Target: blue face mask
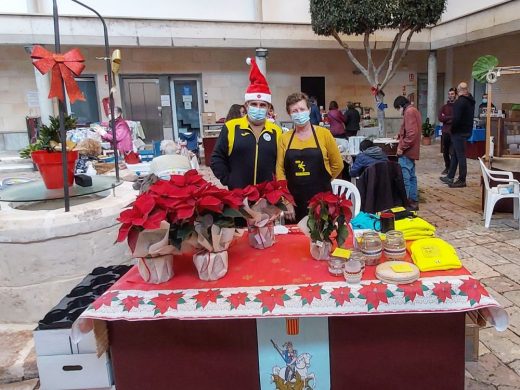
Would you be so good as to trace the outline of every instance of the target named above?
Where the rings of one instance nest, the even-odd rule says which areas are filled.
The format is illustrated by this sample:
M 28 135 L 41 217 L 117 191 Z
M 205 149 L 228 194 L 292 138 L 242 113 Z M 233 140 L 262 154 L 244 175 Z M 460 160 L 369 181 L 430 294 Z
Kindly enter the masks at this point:
M 260 121 L 265 120 L 267 113 L 267 109 L 265 108 L 260 108 L 256 107 L 250 106 L 249 105 L 247 114 L 250 120 L 255 121 Z
M 291 117 L 295 124 L 301 126 L 305 124 L 310 121 L 310 112 L 308 111 L 302 111 L 304 112 L 293 113 L 292 112 Z
M 485 103 L 483 104 L 487 103 L 488 100 L 484 98 L 483 100 L 482 98 L 482 103 Z

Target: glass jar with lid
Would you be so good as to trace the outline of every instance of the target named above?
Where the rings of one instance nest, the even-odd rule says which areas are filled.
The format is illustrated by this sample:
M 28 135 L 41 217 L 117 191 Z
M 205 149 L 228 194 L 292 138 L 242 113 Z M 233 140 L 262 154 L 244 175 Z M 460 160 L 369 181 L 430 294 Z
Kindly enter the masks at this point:
M 406 256 L 406 244 L 402 231 L 392 230 L 386 233 L 386 238 L 383 244 L 384 249 L 384 253 L 388 260 L 404 260 Z
M 364 258 L 367 265 L 376 265 L 379 263 L 382 253 L 382 242 L 378 232 L 372 231 L 364 232 L 361 238 L 360 248 Z

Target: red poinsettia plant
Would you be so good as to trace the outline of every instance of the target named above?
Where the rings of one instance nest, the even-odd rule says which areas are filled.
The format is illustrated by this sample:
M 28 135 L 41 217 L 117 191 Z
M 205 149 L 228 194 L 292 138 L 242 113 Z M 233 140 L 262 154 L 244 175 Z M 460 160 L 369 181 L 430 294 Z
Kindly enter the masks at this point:
M 338 245 L 342 246 L 348 236 L 348 230 L 347 225 L 352 217 L 352 202 L 343 195 L 336 195 L 331 192 L 322 192 L 315 195 L 309 202 L 309 209 L 307 225 L 312 241 L 331 242 L 331 236 L 333 232 L 337 232 L 336 239 Z
M 255 185 L 249 185 L 242 189 L 236 189 L 232 192 L 244 199 L 247 198 L 249 205 L 253 205 L 261 199 L 265 199 L 270 205 L 274 206 L 283 211 L 287 211 L 286 203 L 294 204 L 294 199 L 288 189 L 286 180 L 272 180 L 272 181 L 260 183 Z
M 211 226 L 216 225 L 221 228 L 235 228 L 235 218 L 243 217 L 240 211 L 243 199 L 240 193 L 219 188 L 208 182 L 195 170 L 191 170 L 182 175 L 172 175 L 170 180 L 160 180 L 151 185 L 148 191 L 138 196 L 129 209 L 122 211 L 118 220 L 122 223 L 117 240 L 119 242 L 126 240 L 133 252 L 140 232 L 146 229 L 158 229 L 163 221 L 167 221 L 170 225 L 170 239 L 172 244 L 180 250 L 182 242 L 195 235 L 195 225 L 199 225 L 198 232 L 206 237 L 211 244 Z

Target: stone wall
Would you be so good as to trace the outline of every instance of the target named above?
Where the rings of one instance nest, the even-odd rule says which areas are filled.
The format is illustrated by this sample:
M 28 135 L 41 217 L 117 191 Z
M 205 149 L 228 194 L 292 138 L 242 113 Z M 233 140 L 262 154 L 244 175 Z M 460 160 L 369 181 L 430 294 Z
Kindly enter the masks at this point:
M 253 49 L 195 48 L 123 48 L 121 75 L 202 75 L 202 92 L 206 92 L 208 102 L 203 105 L 203 111 L 216 112 L 217 118 L 225 116 L 231 103 L 243 103 L 244 92 L 248 84 L 248 68 L 244 58 L 255 55 Z M 365 76 L 353 74 L 354 66 L 342 50 L 294 49 L 280 49 L 270 48 L 267 63 L 268 80 L 273 94 L 273 102 L 280 120 L 289 120 L 285 110 L 285 99 L 287 95 L 300 89 L 301 76 L 324 76 L 326 85 L 326 104 L 335 99 L 343 108 L 347 100 L 358 101 L 367 106 L 375 106 Z M 27 93 L 36 89 L 34 73 L 28 56 L 21 47 L 3 45 L 0 60 L 0 133 L 16 132 L 25 133 L 25 115 L 38 115 L 38 110 L 27 106 Z M 501 65 L 516 65 L 516 41 L 520 34 L 515 34 L 455 47 L 453 51 L 453 85 L 462 80 L 471 81 L 471 64 L 481 55 L 492 54 L 498 57 Z M 407 55 L 395 77 L 385 89 L 386 102 L 389 106 L 385 116 L 395 119 L 399 114 L 391 107 L 394 97 L 402 93 L 417 93 L 417 73 L 427 73 L 427 51 L 411 51 Z M 103 49 L 98 47 L 81 47 L 82 52 L 87 59 L 84 74 L 96 76 L 99 99 L 109 94 L 105 79 L 105 63 L 94 58 L 103 56 Z M 503 102 L 520 101 L 520 76 L 503 76 L 496 86 L 496 95 L 493 101 L 498 107 Z M 446 66 L 445 50 L 438 50 L 438 72 L 444 74 Z M 120 92 L 115 95 L 116 104 L 121 105 Z M 364 63 L 362 52 L 356 52 Z M 376 52 L 379 57 L 382 52 Z
M 122 209 L 135 199 L 136 192 L 132 188 L 130 183 L 125 183 L 116 189 L 116 196 L 98 197 L 89 202 L 71 206 L 70 213 L 64 213 L 63 209 L 49 210 L 18 210 L 7 207 L 4 203 L 0 212 L 0 244 L 2 248 L 0 252 L 0 323 L 13 323 L 36 322 L 95 267 L 126 263 L 130 262 L 130 254 L 126 243 L 114 244 L 119 225 L 116 219 Z

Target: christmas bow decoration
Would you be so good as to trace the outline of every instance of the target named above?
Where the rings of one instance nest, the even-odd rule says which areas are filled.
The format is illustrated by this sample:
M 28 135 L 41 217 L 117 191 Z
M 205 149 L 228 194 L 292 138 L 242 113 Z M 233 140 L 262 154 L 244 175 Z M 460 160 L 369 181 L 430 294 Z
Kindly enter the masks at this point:
M 62 80 L 64 81 L 70 102 L 73 103 L 77 100 L 86 100 L 78 86 L 74 78 L 81 74 L 85 67 L 84 62 L 84 58 L 78 49 L 75 48 L 63 54 L 52 53 L 41 46 L 36 45 L 33 49 L 31 56 L 34 65 L 42 75 L 47 73 L 52 70 L 51 86 L 48 98 L 57 97 L 60 101 L 64 101 L 64 93 L 62 87 Z

